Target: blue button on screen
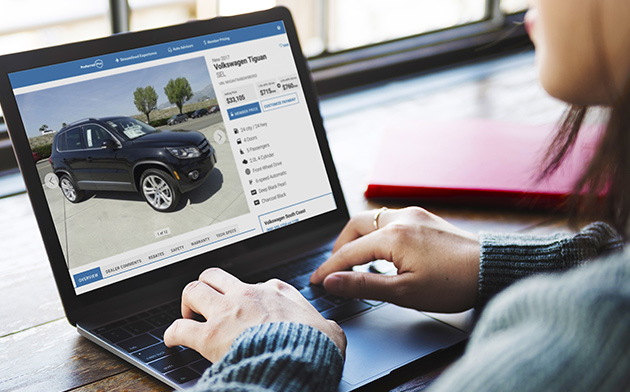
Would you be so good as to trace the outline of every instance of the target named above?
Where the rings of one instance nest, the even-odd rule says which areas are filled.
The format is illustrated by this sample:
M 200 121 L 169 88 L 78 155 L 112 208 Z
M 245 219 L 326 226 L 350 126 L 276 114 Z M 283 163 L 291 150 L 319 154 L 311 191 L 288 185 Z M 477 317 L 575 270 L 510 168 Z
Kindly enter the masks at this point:
M 228 110 L 228 115 L 230 120 L 234 120 L 240 118 L 260 113 L 261 109 L 259 103 L 255 102 L 250 104 L 231 109 Z
M 73 276 L 75 281 L 76 287 L 80 287 L 87 284 L 103 279 L 100 268 L 95 268 L 90 270 L 82 272 Z

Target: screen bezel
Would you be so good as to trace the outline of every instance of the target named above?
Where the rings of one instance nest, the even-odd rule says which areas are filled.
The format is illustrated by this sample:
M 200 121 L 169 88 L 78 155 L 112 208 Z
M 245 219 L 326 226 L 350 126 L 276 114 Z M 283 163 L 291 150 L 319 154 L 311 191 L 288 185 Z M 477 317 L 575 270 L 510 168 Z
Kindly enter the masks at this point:
M 160 282 L 185 281 L 195 279 L 202 270 L 211 266 L 223 267 L 229 270 L 237 267 L 233 260 L 243 263 L 249 262 L 247 256 L 263 250 L 267 253 L 275 247 L 284 248 L 292 241 L 296 243 L 303 242 L 314 232 L 323 227 L 341 228 L 349 216 L 326 136 L 318 104 L 317 94 L 299 44 L 294 24 L 288 10 L 283 7 L 276 7 L 269 10 L 229 17 L 222 17 L 151 30 L 122 34 L 94 40 L 12 54 L 0 57 L 0 100 L 14 149 L 35 214 L 68 320 L 73 324 L 94 304 L 114 299 L 123 300 L 126 295 L 139 289 L 156 290 Z M 8 75 L 14 72 L 97 56 L 260 24 L 279 21 L 284 22 L 291 49 L 331 186 L 337 209 L 284 228 L 258 235 L 240 242 L 218 249 L 79 295 L 75 291 L 38 174 Z M 274 262 L 263 260 L 261 265 Z M 145 292 L 143 296 L 150 296 L 151 292 Z

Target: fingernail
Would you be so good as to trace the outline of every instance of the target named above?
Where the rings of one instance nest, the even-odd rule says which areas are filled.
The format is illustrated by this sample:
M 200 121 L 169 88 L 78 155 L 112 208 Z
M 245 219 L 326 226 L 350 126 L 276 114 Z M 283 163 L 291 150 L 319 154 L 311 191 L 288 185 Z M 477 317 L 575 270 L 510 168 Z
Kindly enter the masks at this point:
M 188 283 L 186 287 L 185 287 L 183 291 L 186 292 L 190 290 L 196 286 L 199 282 L 197 281 L 193 281 L 189 283 Z

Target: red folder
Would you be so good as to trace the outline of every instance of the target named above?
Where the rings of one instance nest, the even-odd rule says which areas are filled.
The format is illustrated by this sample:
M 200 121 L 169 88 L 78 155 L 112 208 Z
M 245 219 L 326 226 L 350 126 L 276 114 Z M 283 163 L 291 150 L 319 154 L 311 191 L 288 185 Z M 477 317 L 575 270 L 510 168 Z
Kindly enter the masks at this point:
M 596 148 L 599 132 L 599 127 L 585 127 L 580 133 L 576 146 L 555 174 L 542 182 L 536 183 L 536 176 L 541 172 L 544 154 L 553 137 L 555 125 L 538 126 L 483 120 L 479 119 L 439 123 L 423 123 L 401 126 L 394 126 L 385 133 L 365 195 L 368 198 L 400 198 L 426 202 L 455 203 L 460 205 L 505 206 L 548 210 L 560 206 L 566 199 Z

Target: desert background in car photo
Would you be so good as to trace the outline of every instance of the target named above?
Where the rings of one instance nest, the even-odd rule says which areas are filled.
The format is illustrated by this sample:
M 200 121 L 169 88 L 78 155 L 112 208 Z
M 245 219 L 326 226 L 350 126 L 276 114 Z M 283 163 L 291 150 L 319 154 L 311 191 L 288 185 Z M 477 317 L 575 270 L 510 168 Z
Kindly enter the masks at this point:
M 33 154 L 59 239 L 69 268 L 74 268 L 249 213 L 249 209 L 220 111 L 216 111 L 217 102 L 205 59 L 201 57 L 67 84 L 22 94 L 16 97 Z M 153 210 L 138 192 L 90 192 L 84 201 L 74 204 L 65 199 L 59 187 L 46 187 L 45 178 L 52 170 L 49 160 L 53 135 L 67 124 L 88 118 L 101 118 L 111 116 L 130 116 L 149 124 L 159 130 L 177 130 L 198 131 L 204 135 L 216 151 L 217 165 L 201 186 L 182 195 L 178 207 L 174 212 L 166 213 Z M 191 89 L 186 93 L 179 93 L 182 103 L 166 95 L 165 87 L 178 79 L 184 79 Z M 214 112 L 169 126 L 167 122 L 173 115 L 181 113 L 190 115 L 198 109 L 214 107 Z M 223 135 L 218 144 L 214 137 L 217 132 Z

